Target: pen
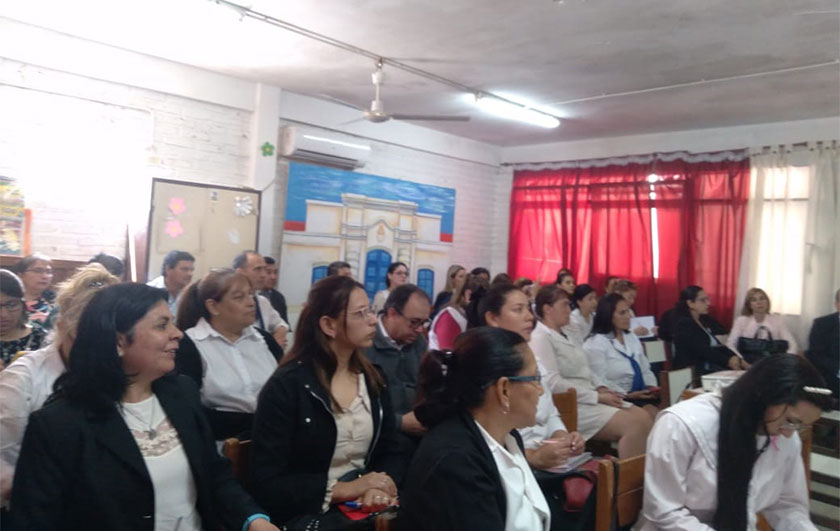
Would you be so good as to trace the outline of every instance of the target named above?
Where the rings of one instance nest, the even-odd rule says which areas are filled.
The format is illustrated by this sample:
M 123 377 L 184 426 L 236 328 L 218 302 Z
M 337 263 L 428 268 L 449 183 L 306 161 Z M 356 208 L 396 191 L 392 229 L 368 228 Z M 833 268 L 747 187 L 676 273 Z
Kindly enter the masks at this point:
M 343 502 L 343 505 L 352 509 L 361 509 L 362 507 L 362 503 L 355 501 L 347 501 Z

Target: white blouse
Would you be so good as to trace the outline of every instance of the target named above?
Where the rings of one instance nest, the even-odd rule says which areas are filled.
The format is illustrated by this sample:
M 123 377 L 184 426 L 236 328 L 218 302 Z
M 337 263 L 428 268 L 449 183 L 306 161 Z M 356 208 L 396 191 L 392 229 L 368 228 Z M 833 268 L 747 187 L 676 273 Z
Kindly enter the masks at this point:
M 20 357 L 0 373 L 0 482 L 5 493 L 12 481 L 29 415 L 40 408 L 52 393 L 54 382 L 66 369 L 59 352 L 57 344 L 53 343 L 42 349 L 28 353 Z
M 611 390 L 623 394 L 628 392 L 632 389 L 634 373 L 631 363 L 626 357 L 630 357 L 636 360 L 640 367 L 645 386 L 657 386 L 657 381 L 650 368 L 650 364 L 638 337 L 633 332 L 625 332 L 623 336 L 624 344 L 619 343 L 613 334 L 598 334 L 589 338 L 584 342 L 583 349 L 587 355 L 591 369 Z
M 255 413 L 258 394 L 268 379 L 276 369 L 278 364 L 263 338 L 252 325 L 246 328 L 236 342 L 232 343 L 209 324 L 205 319 L 201 318 L 195 327 L 189 329 L 185 332 L 195 344 L 202 360 L 203 380 L 201 390 L 202 405 L 222 411 Z
M 391 291 L 386 289 L 380 291 L 375 294 L 374 299 L 372 303 L 372 309 L 376 315 L 383 309 L 389 295 Z
M 138 403 L 122 403 L 118 409 L 138 445 L 151 479 L 154 493 L 155 521 L 154 529 L 164 531 L 201 531 L 201 520 L 196 507 L 197 491 L 191 469 L 177 431 L 168 419 L 155 394 Z
M 726 341 L 726 345 L 732 350 L 738 352 L 737 347 L 738 341 L 740 337 L 745 337 L 754 338 L 760 327 L 765 327 L 770 333 L 775 340 L 785 340 L 789 343 L 787 352 L 791 354 L 796 354 L 798 347 L 793 335 L 790 333 L 781 317 L 776 315 L 768 314 L 761 323 L 757 322 L 754 316 L 738 316 L 735 321 Z M 761 339 L 769 339 L 762 329 L 758 336 Z
M 594 323 L 594 312 L 590 315 L 588 320 L 581 314 L 580 309 L 575 308 L 571 313 L 569 323 L 565 326 L 563 328 L 564 333 L 580 346 L 582 345 L 590 333 Z
M 522 438 L 524 447 L 530 449 L 537 448 L 542 440 L 550 438 L 552 434 L 559 430 L 568 431 L 563 422 L 557 409 L 553 401 L 551 388 L 547 385 L 543 385 L 543 392 L 540 397 L 538 403 L 536 417 L 536 425 L 518 430 Z M 546 369 L 537 361 L 538 369 L 543 379 L 546 378 Z
M 537 359 L 545 370 L 544 386 L 554 393 L 567 392 L 571 387 L 576 389 L 578 403 L 594 405 L 600 403 L 597 388 L 608 385 L 596 376 L 590 369 L 586 355 L 576 343 L 538 321 L 536 327 L 532 333 L 529 345 Z
M 645 481 L 643 508 L 636 529 L 643 531 L 711 531 L 717 500 L 718 435 L 720 420 L 720 394 L 708 393 L 682 402 L 660 413 L 648 438 L 645 465 Z M 797 433 L 790 437 L 778 436 L 759 457 L 754 466 L 747 502 L 748 530 L 756 530 L 756 513 L 762 513 L 773 529 L 791 531 L 816 531 L 816 527 L 810 522 L 808 492 L 801 452 L 801 442 Z M 766 436 L 756 436 L 756 443 L 760 449 L 766 443 Z
M 550 511 L 546 500 L 529 466 L 525 457 L 513 436 L 506 434 L 504 446 L 498 443 L 476 420 L 476 425 L 484 438 L 493 456 L 504 488 L 506 500 L 506 514 L 505 531 L 548 531 L 550 527 Z

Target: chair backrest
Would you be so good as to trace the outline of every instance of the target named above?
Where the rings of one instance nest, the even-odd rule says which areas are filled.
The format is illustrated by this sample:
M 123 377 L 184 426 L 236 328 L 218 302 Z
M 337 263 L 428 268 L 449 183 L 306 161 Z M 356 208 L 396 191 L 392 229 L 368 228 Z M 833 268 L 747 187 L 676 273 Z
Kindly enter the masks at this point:
M 599 464 L 596 498 L 596 514 L 595 531 L 609 531 L 613 522 L 618 527 L 628 526 L 637 520 L 642 508 L 643 501 L 645 456 L 641 455 L 635 457 L 613 461 L 603 460 Z
M 224 441 L 221 453 L 231 461 L 233 474 L 246 489 L 249 485 L 251 477 L 251 440 L 246 440 L 242 441 L 236 438 L 229 438 Z
M 662 370 L 659 374 L 659 379 L 661 390 L 660 394 L 661 398 L 661 407 L 667 407 L 676 403 L 679 401 L 681 394 L 684 389 L 688 388 L 693 380 L 693 370 L 690 366 L 685 368 L 674 370 Z
M 646 341 L 642 342 L 645 352 L 647 358 L 650 363 L 661 363 L 667 361 L 665 349 L 665 342 L 660 340 L 654 341 Z
M 578 415 L 576 393 L 576 389 L 572 388 L 567 391 L 562 393 L 555 393 L 552 395 L 553 401 L 564 423 L 569 433 L 577 431 L 578 419 Z

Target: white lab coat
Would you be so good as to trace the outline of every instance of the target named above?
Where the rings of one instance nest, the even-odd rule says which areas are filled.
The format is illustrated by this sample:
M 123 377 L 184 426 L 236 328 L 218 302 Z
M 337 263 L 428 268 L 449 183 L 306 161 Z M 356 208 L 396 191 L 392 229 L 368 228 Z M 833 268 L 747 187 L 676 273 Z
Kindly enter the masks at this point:
M 657 386 L 656 378 L 651 371 L 649 362 L 639 339 L 633 332 L 623 333 L 624 345 L 620 344 L 615 338 L 613 334 L 597 334 L 588 338 L 583 345 L 583 350 L 587 355 L 590 368 L 597 379 L 606 383 L 610 390 L 623 394 L 631 391 L 634 377 L 634 372 L 630 362 L 620 351 L 636 360 L 640 367 L 645 386 Z
M 680 403 L 661 412 L 648 438 L 645 470 L 643 510 L 635 529 L 639 531 L 667 530 L 678 531 L 711 531 L 717 501 L 717 456 L 719 418 L 721 399 L 719 394 L 709 393 Z M 795 433 L 789 438 L 780 435 L 759 457 L 754 467 L 748 498 L 748 530 L 756 529 L 756 513 L 762 513 L 776 531 L 817 531 L 809 519 L 808 496 L 799 436 Z M 756 436 L 756 443 L 760 449 L 766 440 L 766 436 Z
M 553 433 L 559 430 L 568 431 L 561 418 L 559 413 L 554 404 L 551 391 L 549 387 L 543 384 L 543 391 L 538 402 L 535 425 L 527 428 L 520 429 L 519 432 L 525 448 L 532 449 L 537 448 L 542 440 L 550 438 Z M 537 366 L 542 378 L 546 379 L 546 370 L 537 359 Z

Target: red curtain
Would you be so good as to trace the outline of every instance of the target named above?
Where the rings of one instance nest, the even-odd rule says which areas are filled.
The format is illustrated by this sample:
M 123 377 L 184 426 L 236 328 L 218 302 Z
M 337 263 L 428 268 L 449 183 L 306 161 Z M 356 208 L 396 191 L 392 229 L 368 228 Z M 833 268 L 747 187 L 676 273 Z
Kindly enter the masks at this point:
M 638 315 L 659 315 L 676 301 L 680 288 L 690 284 L 700 284 L 713 298 L 713 314 L 728 327 L 732 322 L 749 184 L 749 161 L 745 158 L 737 161 L 695 163 L 680 161 L 534 171 L 517 171 L 514 178 L 511 206 L 508 272 L 514 277 L 525 276 L 545 282 L 552 282 L 558 269 L 566 266 L 574 272 L 578 283 L 588 283 L 600 291 L 607 276 L 616 276 L 634 281 L 639 287 L 635 310 Z M 659 274 L 655 276 L 651 230 L 653 208 L 655 206 Z M 653 183 L 653 196 L 647 177 L 654 172 L 660 178 Z

